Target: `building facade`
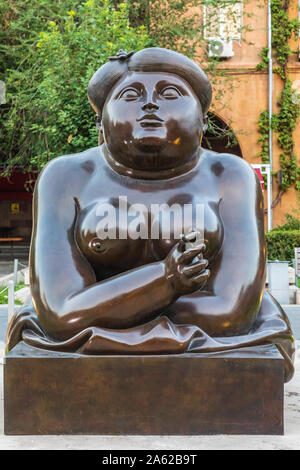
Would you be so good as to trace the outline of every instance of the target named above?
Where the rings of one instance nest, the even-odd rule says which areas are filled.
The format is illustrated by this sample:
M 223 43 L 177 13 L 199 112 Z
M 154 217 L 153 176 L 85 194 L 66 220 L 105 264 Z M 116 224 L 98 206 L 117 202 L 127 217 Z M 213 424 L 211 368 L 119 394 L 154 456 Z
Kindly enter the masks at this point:
M 264 70 L 258 72 L 256 67 L 262 61 L 260 54 L 263 48 L 268 47 L 268 1 L 248 0 L 235 6 L 236 11 L 232 20 L 232 13 L 227 16 L 219 12 L 221 20 L 219 29 L 210 30 L 206 31 L 207 39 L 211 36 L 215 37 L 219 34 L 221 38 L 227 40 L 229 44 L 225 44 L 225 57 L 220 62 L 218 67 L 225 71 L 233 80 L 229 84 L 223 100 L 213 102 L 213 111 L 223 120 L 230 125 L 238 141 L 241 156 L 252 165 L 262 164 L 260 155 L 261 145 L 258 141 L 260 136 L 258 124 L 261 112 L 268 109 L 270 82 L 272 86 L 272 104 L 273 112 L 278 112 L 277 102 L 283 87 L 282 79 L 275 73 L 269 74 L 268 67 Z M 299 190 L 297 195 L 296 187 L 291 187 L 288 191 L 284 192 L 277 203 L 272 209 L 272 226 L 275 227 L 285 222 L 285 214 L 289 213 L 299 218 Z M 293 52 L 289 57 L 288 66 L 288 75 L 296 92 L 300 90 L 299 37 L 290 39 L 289 45 Z M 282 151 L 279 147 L 276 132 L 272 133 L 272 150 L 273 162 L 272 193 L 269 197 L 274 202 L 280 192 L 279 156 Z M 293 136 L 295 145 L 294 149 L 300 166 L 300 119 L 299 117 Z M 288 13 L 290 18 L 298 18 L 298 0 L 291 0 Z M 268 198 L 268 190 L 264 189 L 265 208 L 271 210 L 271 202 Z M 267 214 L 264 227 L 268 228 Z M 203 17 L 205 22 L 205 6 Z M 272 64 L 276 67 L 276 63 Z

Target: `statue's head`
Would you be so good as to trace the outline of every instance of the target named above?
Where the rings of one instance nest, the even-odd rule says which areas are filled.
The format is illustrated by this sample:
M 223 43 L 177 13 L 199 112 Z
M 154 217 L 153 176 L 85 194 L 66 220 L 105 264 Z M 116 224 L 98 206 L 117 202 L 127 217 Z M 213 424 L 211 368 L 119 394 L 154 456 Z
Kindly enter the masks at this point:
M 200 146 L 202 136 L 206 126 L 206 116 L 211 100 L 212 92 L 210 83 L 206 75 L 198 65 L 188 58 L 176 52 L 160 48 L 148 48 L 135 53 L 127 53 L 121 51 L 107 63 L 100 67 L 91 79 L 88 88 L 89 101 L 98 115 L 98 125 L 108 150 L 113 158 L 122 163 L 133 168 L 151 170 L 172 168 L 184 163 L 192 157 Z

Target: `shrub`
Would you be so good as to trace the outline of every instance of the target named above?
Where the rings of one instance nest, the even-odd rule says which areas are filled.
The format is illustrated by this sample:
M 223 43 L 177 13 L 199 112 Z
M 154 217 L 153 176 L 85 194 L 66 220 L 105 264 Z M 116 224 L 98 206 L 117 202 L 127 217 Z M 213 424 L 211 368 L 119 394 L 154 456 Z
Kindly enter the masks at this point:
M 289 214 L 286 214 L 286 223 L 285 223 L 282 225 L 273 229 L 273 231 L 277 231 L 296 230 L 300 230 L 300 220 L 297 218 Z
M 294 258 L 294 247 L 300 247 L 300 230 L 273 230 L 266 233 L 267 256 L 269 260 L 276 260 L 287 261 L 291 262 Z

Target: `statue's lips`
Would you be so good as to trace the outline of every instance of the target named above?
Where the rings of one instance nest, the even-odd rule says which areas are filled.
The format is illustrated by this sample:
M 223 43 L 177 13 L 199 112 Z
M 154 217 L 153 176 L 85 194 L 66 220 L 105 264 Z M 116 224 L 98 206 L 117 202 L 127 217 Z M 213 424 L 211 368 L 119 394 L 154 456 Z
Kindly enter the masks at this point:
M 152 127 L 150 128 L 160 127 L 162 126 L 163 120 L 157 116 L 153 114 L 148 114 L 141 117 L 143 118 L 137 119 L 137 123 L 138 121 L 142 127 Z
M 148 127 L 154 128 L 158 127 L 162 127 L 162 123 L 158 121 L 150 121 L 144 120 L 146 121 L 141 121 L 140 123 L 141 127 L 145 128 Z

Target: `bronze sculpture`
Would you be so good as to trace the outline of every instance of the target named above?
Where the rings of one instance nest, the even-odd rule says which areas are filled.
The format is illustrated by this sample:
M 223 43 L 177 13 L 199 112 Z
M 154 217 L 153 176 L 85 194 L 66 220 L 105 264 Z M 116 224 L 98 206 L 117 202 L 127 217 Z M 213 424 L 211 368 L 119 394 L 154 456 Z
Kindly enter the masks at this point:
M 178 354 L 186 352 L 211 352 L 274 343 L 285 358 L 285 380 L 289 380 L 293 373 L 294 341 L 287 317 L 277 302 L 264 290 L 266 257 L 263 222 L 263 201 L 259 182 L 250 166 L 240 158 L 229 154 L 218 154 L 201 148 L 201 139 L 206 126 L 206 116 L 211 100 L 211 86 L 204 72 L 191 60 L 175 52 L 157 48 L 150 48 L 134 53 L 120 52 L 94 74 L 88 88 L 89 99 L 96 113 L 101 145 L 80 154 L 65 156 L 50 161 L 39 177 L 34 194 L 34 224 L 30 257 L 30 269 L 32 304 L 23 308 L 13 318 L 9 325 L 7 337 L 7 350 L 12 349 L 20 340 L 39 348 L 88 354 Z M 202 242 L 192 244 L 198 229 L 194 222 L 186 228 L 188 233 L 180 239 L 171 233 L 169 238 L 121 236 L 123 226 L 114 227 L 118 236 L 111 238 L 100 238 L 97 230 L 99 202 L 112 205 L 121 216 L 116 200 L 121 194 L 129 204 L 141 204 L 148 209 L 151 204 L 204 205 L 204 234 Z M 160 234 L 160 219 L 150 218 L 135 231 L 145 230 L 155 223 Z

